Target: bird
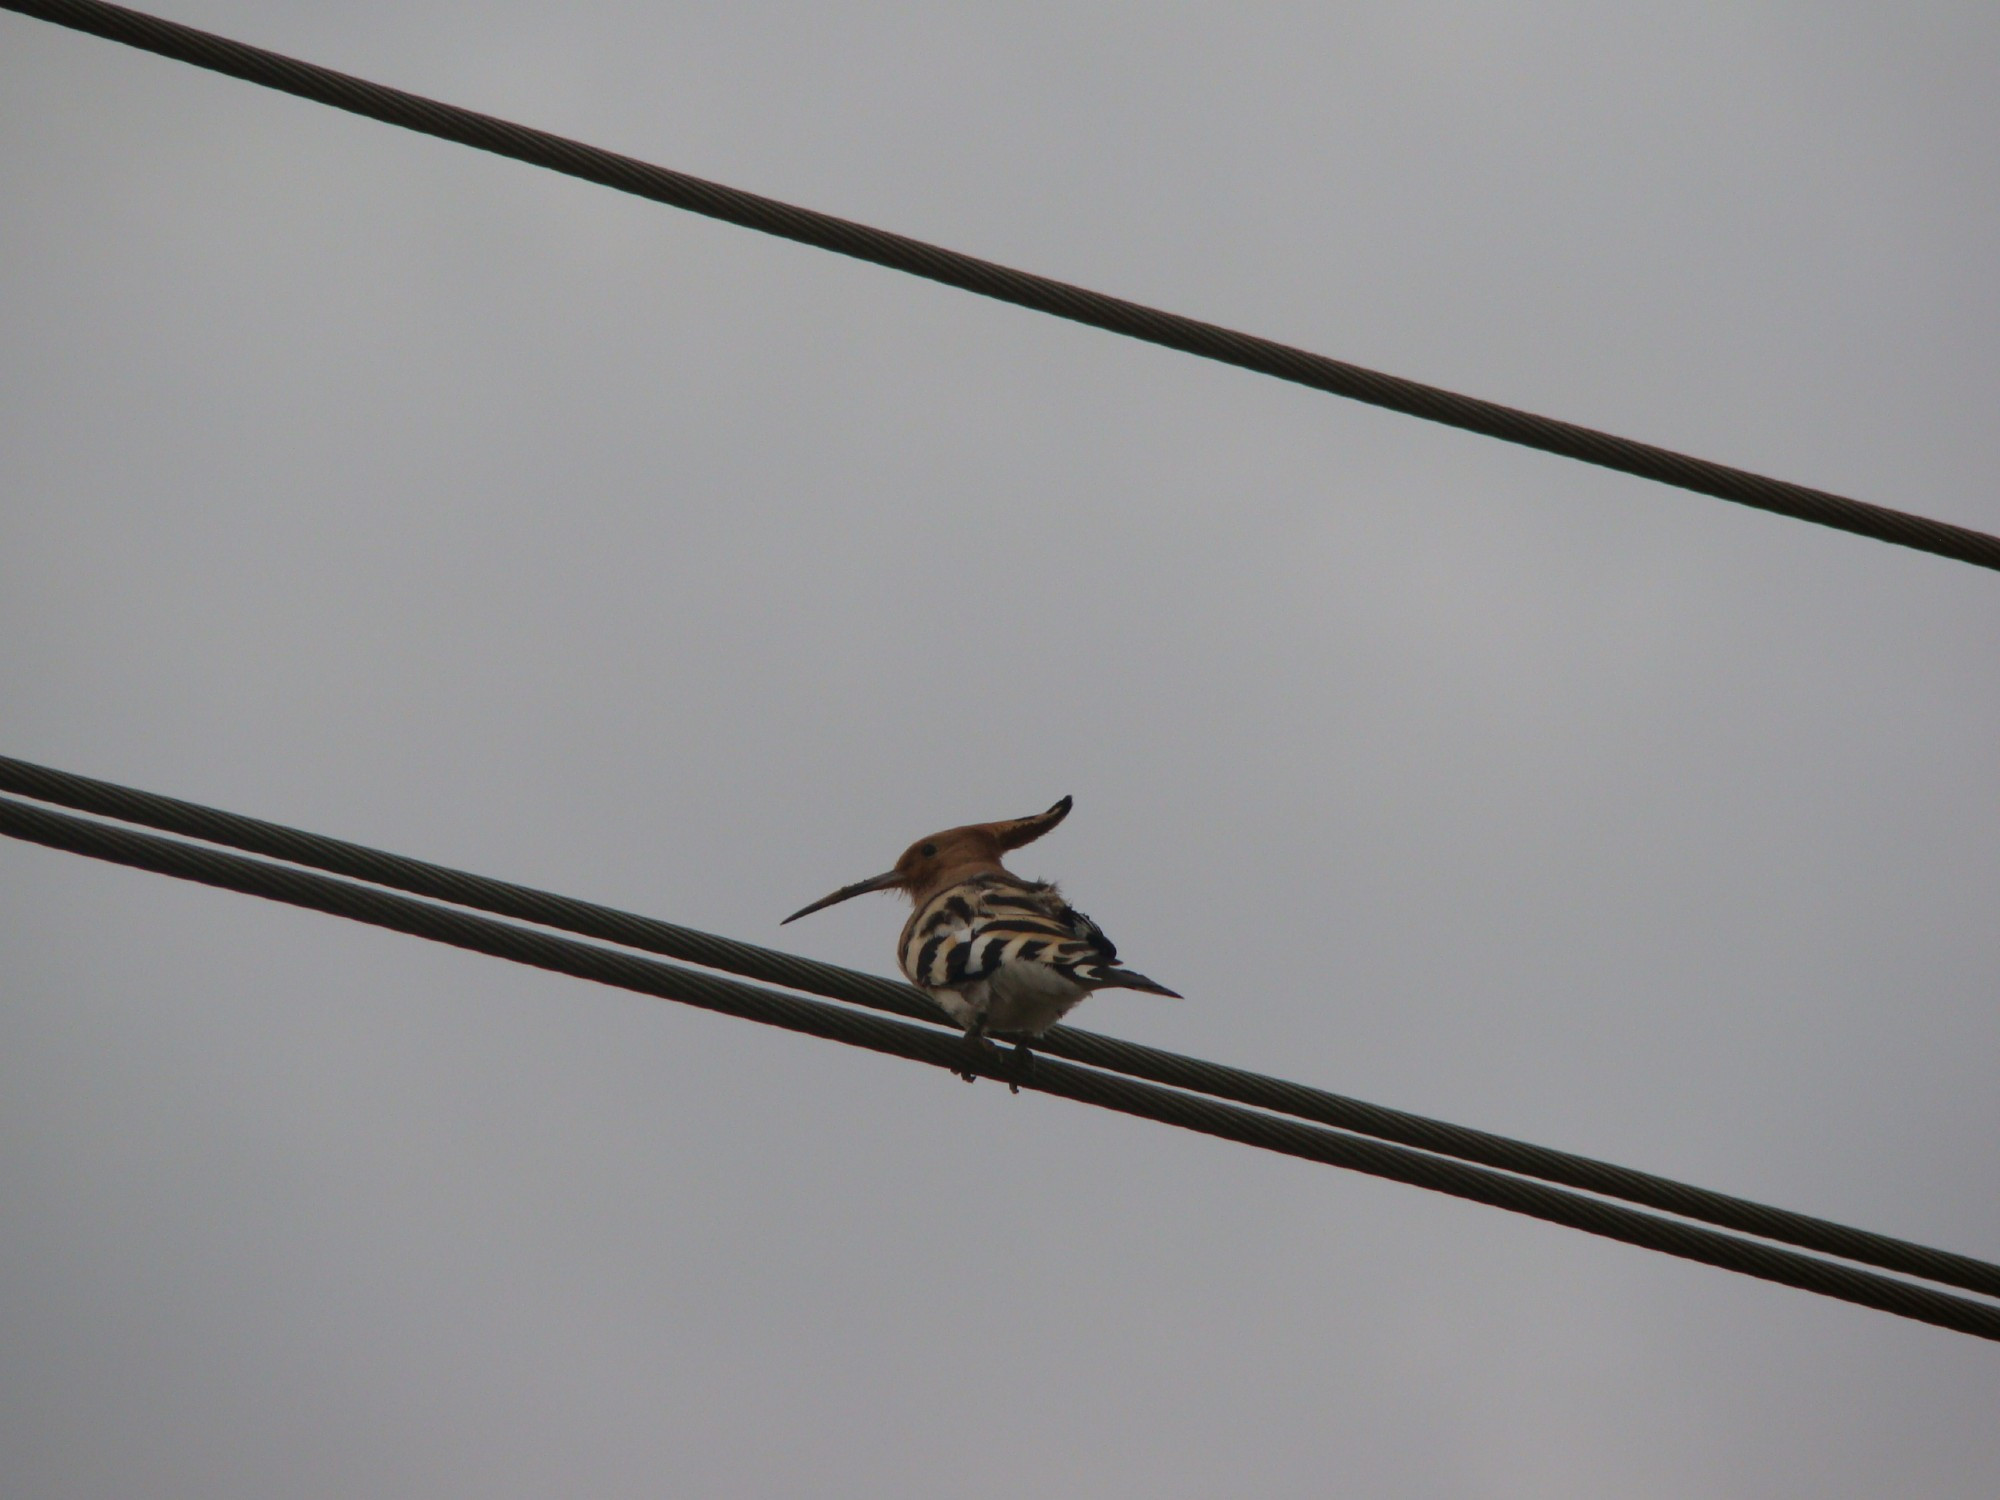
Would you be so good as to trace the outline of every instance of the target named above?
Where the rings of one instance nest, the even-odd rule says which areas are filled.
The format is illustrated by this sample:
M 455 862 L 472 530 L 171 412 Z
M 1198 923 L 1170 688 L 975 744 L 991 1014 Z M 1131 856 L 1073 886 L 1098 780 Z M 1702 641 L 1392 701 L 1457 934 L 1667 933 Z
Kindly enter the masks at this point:
M 898 961 L 904 975 L 964 1029 L 969 1048 L 979 1060 L 991 1060 L 994 1036 L 1016 1043 L 1009 1085 L 1016 1091 L 1033 1066 L 1030 1045 L 1095 989 L 1123 988 L 1181 999 L 1179 993 L 1123 965 L 1110 938 L 1050 882 L 1023 879 L 1004 868 L 1001 857 L 1049 833 L 1069 814 L 1074 800 L 1066 795 L 1039 815 L 947 829 L 913 842 L 889 871 L 840 888 L 790 915 L 780 926 L 867 892 L 899 891 L 909 898 L 913 908 L 898 940 Z M 970 1065 L 958 1071 L 969 1081 L 976 1076 Z

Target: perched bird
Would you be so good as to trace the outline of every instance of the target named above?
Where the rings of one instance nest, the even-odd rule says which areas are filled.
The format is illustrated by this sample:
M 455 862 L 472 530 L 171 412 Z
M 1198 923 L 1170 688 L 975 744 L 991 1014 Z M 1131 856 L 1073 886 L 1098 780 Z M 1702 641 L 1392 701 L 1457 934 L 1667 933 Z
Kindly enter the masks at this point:
M 1019 819 L 959 827 L 928 836 L 910 846 L 890 871 L 842 888 L 792 914 L 785 923 L 870 891 L 902 891 L 914 905 L 899 942 L 898 957 L 903 974 L 964 1028 L 973 1047 L 989 1052 L 988 1035 L 1016 1040 L 1018 1065 L 1028 1066 L 1027 1042 L 1048 1030 L 1089 993 L 1101 988 L 1126 988 L 1179 998 L 1175 991 L 1122 966 L 1113 943 L 1091 919 L 1067 903 L 1054 884 L 1021 879 L 1003 868 L 1001 856 L 1050 832 L 1071 811 L 1072 799 L 1066 795 L 1044 813 Z

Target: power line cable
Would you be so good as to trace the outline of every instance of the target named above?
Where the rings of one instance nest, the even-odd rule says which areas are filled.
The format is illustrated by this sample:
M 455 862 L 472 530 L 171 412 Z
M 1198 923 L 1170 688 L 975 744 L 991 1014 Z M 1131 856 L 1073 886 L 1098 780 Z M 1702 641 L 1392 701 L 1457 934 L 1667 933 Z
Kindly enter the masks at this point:
M 974 1060 L 959 1036 L 837 1004 L 813 1000 L 462 911 L 339 878 L 78 817 L 0 794 L 0 835 L 318 911 L 509 960 L 958 1071 L 970 1065 L 990 1077 L 1009 1077 L 1006 1060 Z M 1019 1083 L 1024 1087 L 1260 1148 L 1417 1186 L 1987 1339 L 2000 1341 L 2000 1307 L 1421 1151 L 1334 1131 L 1044 1056 Z
M 1109 1071 L 1556 1183 L 1753 1235 L 2000 1298 L 2000 1265 L 1713 1191 L 1640 1171 L 1369 1103 L 1310 1087 L 1061 1025 L 1037 1042 L 1037 1051 Z M 922 1021 L 942 1024 L 941 1012 L 920 992 L 902 983 L 645 917 L 0 755 L 0 790 L 606 941 Z
M 60 0 L 46 4 L 0 0 L 4 6 L 381 119 L 563 171 L 669 203 L 1049 312 L 1359 399 L 1774 511 L 1991 567 L 2000 567 L 2000 539 L 1687 457 L 1359 368 L 765 199 L 326 70 L 95 0 Z M 1723 1204 L 1725 1213 L 1762 1215 L 1846 1245 L 1832 1252 L 1885 1264 L 1915 1256 L 1926 1264 L 1912 1273 L 1986 1289 L 1996 1267 L 1589 1161 L 1165 1053 L 1142 1060 L 1161 1071 L 1206 1070 L 1210 1078 L 1285 1092 L 1296 1113 L 1353 1110 L 1381 1125 L 1487 1151 L 1509 1148 L 1564 1170 L 1615 1174 L 1625 1186 Z M 788 965 L 827 971 L 842 988 L 873 987 L 872 1004 L 901 1013 L 929 1009 L 917 993 L 875 978 L 752 949 L 757 966 Z M 625 922 L 646 923 L 689 949 L 728 941 L 576 902 L 568 904 Z M 1086 1053 L 1093 1047 L 1152 1052 L 1065 1029 L 1065 1040 Z M 561 903 L 562 899 L 511 886 L 513 892 Z M 427 868 L 466 882 L 481 878 Z
M 1269 340 L 1121 299 L 654 165 L 553 134 L 419 96 L 99 0 L 0 0 L 1 7 L 395 125 L 522 161 L 751 229 L 794 240 L 1029 308 L 1385 408 L 1749 506 L 1985 567 L 2000 570 L 2000 537 L 1785 481 L 1353 365 Z

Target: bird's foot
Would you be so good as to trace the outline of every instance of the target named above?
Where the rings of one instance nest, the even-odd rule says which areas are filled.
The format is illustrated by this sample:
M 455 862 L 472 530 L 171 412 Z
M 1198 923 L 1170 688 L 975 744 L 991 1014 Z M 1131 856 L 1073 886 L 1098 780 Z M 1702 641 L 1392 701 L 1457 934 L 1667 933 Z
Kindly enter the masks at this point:
M 966 1057 L 962 1065 L 953 1070 L 956 1076 L 969 1083 L 976 1081 L 982 1072 L 999 1072 L 999 1048 L 979 1030 L 968 1030 L 964 1037 Z
M 1009 1057 L 1005 1076 L 1009 1085 L 1010 1093 L 1018 1095 L 1023 1084 L 1032 1081 L 1034 1069 L 1034 1056 L 1026 1041 L 1017 1041 Z

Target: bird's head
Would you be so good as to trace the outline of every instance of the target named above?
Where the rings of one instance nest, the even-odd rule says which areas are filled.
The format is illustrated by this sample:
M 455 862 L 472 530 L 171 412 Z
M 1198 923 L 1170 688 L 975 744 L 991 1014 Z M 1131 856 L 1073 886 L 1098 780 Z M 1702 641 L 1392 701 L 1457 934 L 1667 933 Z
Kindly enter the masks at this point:
M 785 924 L 860 894 L 878 891 L 902 891 L 915 902 L 975 874 L 1002 871 L 1001 856 L 1038 838 L 1053 829 L 1069 813 L 1073 800 L 1066 795 L 1043 813 L 1005 821 L 963 826 L 933 834 L 910 845 L 890 871 L 839 889 L 785 918 Z

